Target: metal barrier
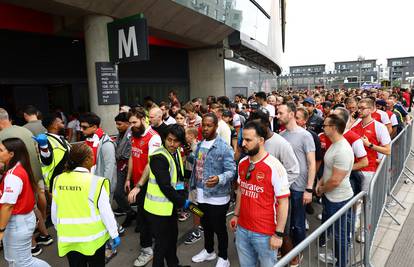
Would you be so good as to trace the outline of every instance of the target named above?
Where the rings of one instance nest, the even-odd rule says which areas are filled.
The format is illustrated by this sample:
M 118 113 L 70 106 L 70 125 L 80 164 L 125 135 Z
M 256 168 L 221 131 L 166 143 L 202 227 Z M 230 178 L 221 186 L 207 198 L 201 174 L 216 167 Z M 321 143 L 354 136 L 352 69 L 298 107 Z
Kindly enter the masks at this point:
M 288 266 L 289 264 L 296 256 L 303 255 L 307 262 L 302 263 L 301 266 L 316 266 L 332 264 L 339 260 L 338 266 L 342 266 L 355 265 L 359 263 L 365 262 L 366 252 L 362 243 L 355 242 L 355 235 L 353 234 L 355 226 L 355 212 L 356 204 L 362 201 L 365 202 L 366 197 L 366 192 L 361 192 L 355 196 L 339 210 L 292 250 L 277 262 L 276 267 Z M 367 212 L 363 212 L 358 216 L 362 216 Z M 360 221 L 366 221 L 361 218 Z M 314 254 L 316 251 L 316 260 Z
M 414 176 L 414 171 L 405 165 L 410 155 L 414 157 L 414 151 L 411 150 L 413 126 L 410 122 L 397 137 L 391 142 L 391 155 L 383 157 L 370 184 L 369 194 L 362 192 L 355 196 L 343 207 L 313 232 L 307 238 L 281 259 L 278 262 L 275 267 L 287 266 L 296 257 L 302 255 L 306 256 L 307 262 L 300 264 L 306 266 L 320 266 L 322 261 L 326 267 L 329 262 L 335 264 L 335 261 L 339 260 L 339 266 L 353 266 L 359 264 L 366 266 L 371 266 L 370 255 L 375 235 L 377 231 L 379 222 L 384 212 L 391 216 L 394 221 L 399 224 L 398 220 L 392 214 L 388 209 L 386 203 L 388 199 L 392 199 L 402 207 L 405 208 L 396 198 L 393 194 L 400 179 L 404 175 L 414 183 L 410 175 Z M 341 231 L 342 220 L 345 220 L 345 227 L 347 227 L 349 222 L 348 213 L 351 213 L 350 227 L 353 231 L 344 231 L 350 234 L 341 247 L 346 252 L 340 253 L 337 246 L 341 243 L 334 231 Z M 364 236 L 365 240 L 365 246 L 361 243 L 355 243 L 355 237 L 354 230 L 355 218 L 352 216 L 359 216 L 360 222 L 363 222 L 365 229 L 359 228 L 359 234 Z M 355 211 L 357 204 L 363 199 L 363 212 L 358 215 Z M 330 233 L 333 238 L 328 242 L 326 242 L 326 246 L 321 248 L 320 243 L 321 239 L 327 240 Z M 340 255 L 346 255 L 347 260 L 343 261 Z M 315 263 L 315 251 L 317 258 Z M 332 251 L 335 251 L 332 256 Z

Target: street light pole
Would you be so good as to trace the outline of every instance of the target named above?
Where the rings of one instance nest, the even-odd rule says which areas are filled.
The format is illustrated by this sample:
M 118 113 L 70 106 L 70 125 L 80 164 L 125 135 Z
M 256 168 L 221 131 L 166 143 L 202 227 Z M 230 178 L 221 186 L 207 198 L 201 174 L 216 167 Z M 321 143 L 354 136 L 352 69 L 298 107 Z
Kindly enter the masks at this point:
M 361 73 L 362 63 L 365 59 L 364 57 L 360 56 L 358 57 L 359 67 L 359 88 L 361 88 L 362 77 Z

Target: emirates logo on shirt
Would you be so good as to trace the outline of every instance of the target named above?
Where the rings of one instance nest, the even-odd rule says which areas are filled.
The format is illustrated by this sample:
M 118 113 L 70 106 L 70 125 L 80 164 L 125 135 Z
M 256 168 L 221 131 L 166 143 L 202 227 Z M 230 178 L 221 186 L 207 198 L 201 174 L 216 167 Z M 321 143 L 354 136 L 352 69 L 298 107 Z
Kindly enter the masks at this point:
M 240 190 L 242 195 L 251 198 L 256 198 L 256 200 L 259 196 L 259 194 L 264 192 L 264 188 L 261 186 L 254 185 L 247 182 L 241 181 L 240 186 Z

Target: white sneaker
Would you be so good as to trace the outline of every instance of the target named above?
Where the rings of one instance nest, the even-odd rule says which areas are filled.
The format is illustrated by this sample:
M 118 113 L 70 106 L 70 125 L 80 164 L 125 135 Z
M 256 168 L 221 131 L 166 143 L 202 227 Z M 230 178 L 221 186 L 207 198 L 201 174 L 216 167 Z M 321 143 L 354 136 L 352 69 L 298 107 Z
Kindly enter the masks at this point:
M 305 229 L 308 230 L 309 230 L 309 223 L 307 219 L 305 219 Z
M 215 252 L 209 253 L 205 250 L 207 249 L 203 249 L 201 252 L 196 255 L 192 257 L 192 261 L 196 263 L 200 263 L 201 262 L 214 260 L 216 258 L 216 254 Z
M 216 262 L 216 267 L 230 267 L 230 263 L 228 259 L 226 260 L 222 259 L 224 258 L 219 257 L 217 263 Z
M 337 260 L 336 259 L 334 256 L 332 251 L 331 250 L 327 250 L 327 253 L 323 252 L 319 253 L 318 257 L 320 261 L 321 261 L 328 264 L 335 264 Z
M 141 249 L 141 252 L 137 259 L 134 262 L 134 266 L 139 267 L 145 266 L 145 265 L 153 259 L 153 252 L 151 247 L 147 248 L 145 248 Z
M 363 227 L 361 230 L 358 229 L 355 236 L 356 237 L 356 241 L 360 243 L 364 243 L 365 242 L 364 229 Z

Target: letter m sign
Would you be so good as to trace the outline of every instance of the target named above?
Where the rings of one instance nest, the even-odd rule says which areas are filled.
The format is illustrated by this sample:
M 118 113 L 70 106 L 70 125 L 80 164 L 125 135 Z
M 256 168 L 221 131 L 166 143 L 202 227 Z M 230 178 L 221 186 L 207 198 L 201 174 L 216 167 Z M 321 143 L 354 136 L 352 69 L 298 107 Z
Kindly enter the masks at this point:
M 148 31 L 146 19 L 140 14 L 133 16 L 113 21 L 107 25 L 108 33 L 108 41 L 110 60 L 111 62 L 116 63 L 132 62 L 145 60 L 149 60 Z

